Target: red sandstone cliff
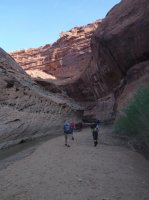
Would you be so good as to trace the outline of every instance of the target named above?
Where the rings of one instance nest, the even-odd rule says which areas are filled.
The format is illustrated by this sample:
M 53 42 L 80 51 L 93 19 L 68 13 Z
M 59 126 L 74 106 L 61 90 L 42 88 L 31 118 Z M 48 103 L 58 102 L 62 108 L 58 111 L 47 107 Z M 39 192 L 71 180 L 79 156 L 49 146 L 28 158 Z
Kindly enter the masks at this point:
M 149 84 L 149 45 L 148 47 L 149 39 L 149 20 L 148 16 L 149 12 L 149 4 L 148 0 L 124 0 L 118 4 L 108 13 L 106 17 L 96 31 L 92 40 L 92 53 L 93 51 L 92 69 L 97 65 L 97 69 L 94 70 L 95 74 L 93 75 L 95 76 L 99 86 L 94 93 L 97 93 L 97 99 L 100 95 L 103 96 L 107 95 L 110 93 L 114 95 L 115 100 L 116 104 L 115 105 L 119 111 L 127 104 L 129 99 L 131 98 L 138 88 L 144 85 Z
M 97 27 L 101 24 L 101 20 L 97 21 L 89 24 L 85 26 L 80 27 L 76 27 L 67 32 L 61 32 L 60 37 L 54 44 L 50 45 L 46 45 L 43 47 L 38 48 L 34 48 L 12 52 L 10 54 L 22 67 L 29 74 L 34 78 L 35 78 L 36 82 L 40 84 L 52 92 L 56 93 L 62 91 L 60 90 L 66 91 L 69 96 L 73 98 L 79 102 L 86 100 L 84 99 L 90 100 L 95 99 L 91 96 L 86 96 L 87 87 L 91 84 L 90 83 L 85 83 L 86 87 L 85 91 L 79 81 L 83 75 L 86 68 L 90 65 L 91 57 L 91 38 Z
M 70 96 L 72 96 L 79 101 L 82 101 L 85 107 L 84 118 L 89 119 L 92 117 L 98 118 L 102 121 L 111 120 L 115 118 L 116 110 L 119 111 L 128 103 L 128 101 L 133 95 L 139 87 L 144 85 L 149 84 L 149 46 L 147 45 L 149 42 L 149 20 L 148 16 L 149 10 L 149 5 L 148 0 L 138 1 L 140 0 L 124 0 L 118 4 L 108 13 L 106 17 L 99 26 L 93 35 L 91 43 L 92 57 L 90 64 L 88 66 L 78 79 L 71 82 L 65 86 L 66 90 Z
M 45 45 L 44 47 L 34 48 L 19 51 L 11 52 L 10 54 L 26 71 L 28 73 L 34 78 L 39 77 L 46 79 L 64 79 L 73 77 L 79 74 L 87 67 L 91 57 L 91 52 L 90 43 L 91 37 L 100 22 L 99 20 L 94 23 L 89 24 L 85 26 L 80 27 L 76 27 L 67 32 L 61 32 L 60 37 L 56 42 L 51 45 Z
M 36 70 L 42 70 L 42 73 L 47 73 L 42 75 L 43 77 L 48 74 L 52 75 L 54 77 L 46 77 L 47 81 L 39 79 L 37 81 L 49 89 L 61 88 L 66 91 L 68 95 L 72 97 L 79 102 L 85 107 L 84 119 L 98 118 L 102 121 L 105 121 L 114 119 L 116 110 L 121 110 L 139 87 L 149 83 L 149 36 L 149 20 L 148 16 L 149 10 L 149 5 L 148 0 L 122 0 L 121 3 L 117 4 L 107 15 L 105 19 L 101 22 L 97 22 L 84 27 L 74 28 L 70 32 L 62 33 L 61 37 L 57 42 L 50 46 L 46 46 L 40 49 L 45 49 L 45 51 L 40 53 L 40 55 L 48 55 L 38 65 L 32 61 L 32 53 L 26 55 L 25 52 L 32 50 L 28 50 L 21 53 L 17 52 L 10 54 L 20 62 L 24 69 Z M 21 63 L 25 56 L 25 63 L 30 62 L 30 65 L 25 65 Z M 30 61 L 28 61 L 28 55 L 30 55 Z M 98 25 L 98 27 L 95 33 L 93 33 Z M 31 66 L 31 62 L 34 67 L 33 69 Z M 58 79 L 54 79 L 55 76 Z

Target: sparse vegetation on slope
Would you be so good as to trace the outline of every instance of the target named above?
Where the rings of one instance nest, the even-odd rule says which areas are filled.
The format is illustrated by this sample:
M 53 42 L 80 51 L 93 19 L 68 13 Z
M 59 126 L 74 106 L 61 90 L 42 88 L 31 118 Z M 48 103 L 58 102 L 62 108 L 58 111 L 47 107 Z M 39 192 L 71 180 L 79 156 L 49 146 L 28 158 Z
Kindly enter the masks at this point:
M 116 134 L 125 135 L 129 137 L 133 144 L 135 148 L 136 148 L 146 154 L 146 153 L 149 154 L 149 85 L 143 88 L 140 88 L 136 94 L 133 99 L 125 109 L 123 113 L 118 119 L 115 124 L 114 131 Z

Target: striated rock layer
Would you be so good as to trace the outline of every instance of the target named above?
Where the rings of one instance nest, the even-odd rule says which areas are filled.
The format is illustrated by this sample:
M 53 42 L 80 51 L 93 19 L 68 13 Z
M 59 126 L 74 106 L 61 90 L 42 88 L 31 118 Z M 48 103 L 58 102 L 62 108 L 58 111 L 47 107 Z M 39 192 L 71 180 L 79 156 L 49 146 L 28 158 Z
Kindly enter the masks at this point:
M 26 71 L 29 74 L 34 78 L 38 77 L 49 80 L 62 79 L 70 78 L 79 75 L 87 67 L 91 57 L 91 52 L 90 43 L 91 37 L 93 33 L 101 22 L 100 20 L 82 27 L 76 27 L 67 32 L 61 32 L 60 37 L 56 42 L 51 45 L 46 45 L 42 47 L 12 52 L 10 54 Z
M 64 119 L 73 117 L 76 122 L 80 118 L 82 111 L 80 107 L 74 102 L 66 96 L 52 94 L 37 85 L 24 71 L 14 60 L 13 58 L 9 56 L 6 52 L 0 49 L 0 106 L 0 149 L 18 143 L 22 141 L 49 134 L 62 134 L 63 130 L 63 125 Z

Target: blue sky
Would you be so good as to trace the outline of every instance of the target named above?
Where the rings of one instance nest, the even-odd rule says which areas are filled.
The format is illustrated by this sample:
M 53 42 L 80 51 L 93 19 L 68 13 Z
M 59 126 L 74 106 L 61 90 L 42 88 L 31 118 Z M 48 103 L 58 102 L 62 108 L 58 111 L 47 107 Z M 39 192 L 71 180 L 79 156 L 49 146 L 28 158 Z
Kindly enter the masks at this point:
M 8 52 L 16 50 L 29 48 L 42 46 L 46 44 L 52 43 L 59 38 L 59 33 L 63 31 L 67 31 L 76 26 L 82 26 L 100 19 L 104 18 L 107 12 L 116 4 L 120 2 L 120 0 L 0 0 L 0 45 L 4 50 Z

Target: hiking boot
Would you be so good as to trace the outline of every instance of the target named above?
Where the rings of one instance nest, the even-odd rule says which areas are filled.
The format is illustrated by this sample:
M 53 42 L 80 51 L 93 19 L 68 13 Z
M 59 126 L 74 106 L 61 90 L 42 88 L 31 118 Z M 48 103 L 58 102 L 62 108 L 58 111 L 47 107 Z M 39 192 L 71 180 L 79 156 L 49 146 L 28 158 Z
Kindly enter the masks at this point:
M 70 147 L 70 145 L 67 145 L 67 147 Z
M 64 145 L 67 146 L 67 144 Z

